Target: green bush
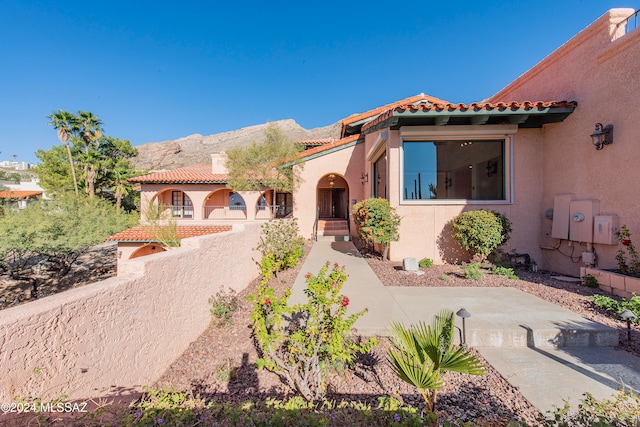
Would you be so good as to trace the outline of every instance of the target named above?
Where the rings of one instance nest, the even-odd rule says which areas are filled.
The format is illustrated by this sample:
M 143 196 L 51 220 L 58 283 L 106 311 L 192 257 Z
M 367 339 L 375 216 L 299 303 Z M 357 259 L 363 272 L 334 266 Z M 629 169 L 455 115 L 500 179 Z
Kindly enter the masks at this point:
M 580 401 L 577 410 L 570 407 L 569 403 L 566 403 L 563 408 L 558 408 L 554 411 L 539 419 L 540 425 L 546 427 L 593 427 L 616 426 L 622 427 L 633 426 L 638 426 L 640 423 L 640 399 L 636 394 L 631 391 L 627 392 L 621 390 L 610 399 L 598 400 L 593 397 L 590 393 L 585 393 L 585 398 Z
M 510 236 L 511 228 L 511 222 L 503 215 L 494 211 L 484 210 L 473 210 L 475 211 L 464 212 L 454 219 L 452 226 L 455 240 L 465 249 L 475 256 L 479 256 L 483 262 L 492 251 L 507 242 Z
M 490 271 L 491 274 L 505 276 L 509 278 L 510 279 L 518 279 L 518 277 L 514 272 L 513 268 L 501 267 L 499 266 L 494 268 L 494 269 Z
M 398 241 L 399 237 L 398 229 L 400 224 L 400 217 L 390 205 L 386 199 L 378 198 L 371 198 L 362 201 L 354 205 L 352 213 L 359 237 L 371 244 L 376 243 L 384 245 L 384 250 L 382 255 L 383 259 L 387 259 L 389 242 Z
M 431 259 L 427 258 L 424 258 L 419 261 L 419 267 L 424 268 L 428 268 L 432 266 L 433 266 L 433 262 Z
M 315 401 L 323 398 L 326 391 L 325 378 L 330 367 L 336 365 L 351 366 L 356 353 L 367 353 L 377 342 L 374 338 L 356 342 L 350 334 L 353 325 L 357 319 L 365 314 L 367 309 L 347 316 L 346 311 L 350 302 L 348 297 L 339 293 L 347 277 L 344 268 L 335 264 L 330 272 L 328 262 L 321 269 L 316 276 L 309 273 L 305 276 L 307 285 L 305 291 L 307 303 L 288 306 L 289 290 L 281 297 L 276 296 L 273 288 L 268 287 L 264 280 L 260 283 L 256 294 L 250 296 L 253 306 L 251 317 L 254 337 L 263 357 L 257 360 L 258 368 L 265 368 L 280 375 L 292 389 L 297 390 L 307 401 Z
M 583 284 L 588 287 L 593 288 L 597 288 L 599 287 L 599 283 L 595 277 L 592 275 L 588 274 L 583 277 Z
M 483 274 L 481 270 L 481 268 L 482 264 L 478 262 L 474 263 L 470 263 L 465 265 L 463 269 L 464 274 L 467 279 L 473 280 L 477 280 L 481 279 Z
M 239 302 L 235 292 L 231 288 L 228 292 L 223 289 L 217 292 L 215 296 L 209 299 L 209 303 L 213 306 L 210 311 L 215 320 L 215 323 L 219 326 L 226 326 L 232 323 L 232 316 L 239 306 Z
M 261 240 L 256 249 L 261 252 L 263 258 L 261 262 L 261 268 L 263 271 L 263 277 L 265 268 L 270 269 L 272 273 L 294 267 L 303 254 L 304 237 L 299 236 L 299 229 L 296 218 L 292 219 L 282 219 L 267 221 L 262 227 L 262 233 Z
M 592 295 L 590 298 L 594 305 L 607 311 L 613 316 L 617 317 L 619 313 L 627 309 L 633 312 L 638 318 L 630 320 L 636 324 L 640 324 L 640 296 L 634 295 L 631 299 L 623 298 L 619 301 L 618 301 L 608 296 L 602 295 Z

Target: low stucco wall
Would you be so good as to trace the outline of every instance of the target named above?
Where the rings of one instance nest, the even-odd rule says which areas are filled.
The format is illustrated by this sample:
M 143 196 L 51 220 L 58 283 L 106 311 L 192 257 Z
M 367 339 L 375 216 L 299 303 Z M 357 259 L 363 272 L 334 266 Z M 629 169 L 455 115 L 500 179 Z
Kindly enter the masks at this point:
M 253 250 L 260 234 L 260 224 L 237 224 L 232 231 L 182 240 L 182 248 L 127 261 L 117 277 L 71 290 L 20 306 L 0 311 L 0 401 L 11 402 L 18 398 L 40 398 L 45 400 L 67 395 L 73 399 L 128 393 L 157 380 L 163 372 L 206 328 L 210 321 L 209 300 L 222 286 L 239 291 L 247 286 L 258 274 L 256 262 L 260 255 Z

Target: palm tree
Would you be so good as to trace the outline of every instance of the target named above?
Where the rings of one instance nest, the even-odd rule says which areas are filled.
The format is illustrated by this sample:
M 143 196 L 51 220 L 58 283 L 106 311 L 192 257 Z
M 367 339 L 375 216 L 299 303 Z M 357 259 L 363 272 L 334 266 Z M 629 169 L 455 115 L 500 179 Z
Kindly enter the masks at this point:
M 451 371 L 476 375 L 484 375 L 484 368 L 480 361 L 464 347 L 456 347 L 453 342 L 454 326 L 454 313 L 449 310 L 443 310 L 433 318 L 432 325 L 426 325 L 423 321 L 406 329 L 401 323 L 393 323 L 391 327 L 392 335 L 391 339 L 392 347 L 388 351 L 389 362 L 392 369 L 400 379 L 418 388 L 425 401 L 428 411 L 435 412 L 436 391 L 444 387 L 443 376 L 447 371 Z
M 70 147 L 69 141 L 71 137 L 75 132 L 77 127 L 77 119 L 75 115 L 66 111 L 59 109 L 58 112 L 54 112 L 46 117 L 51 120 L 48 125 L 53 126 L 57 131 L 59 140 L 65 144 L 69 161 L 76 196 L 79 195 L 75 169 Z
M 103 131 L 102 127 L 103 123 L 98 117 L 87 111 L 78 111 L 77 119 L 79 135 L 84 143 L 84 167 L 85 177 L 89 198 L 93 198 L 95 194 L 96 170 L 96 164 L 99 156 L 96 156 L 97 146 Z

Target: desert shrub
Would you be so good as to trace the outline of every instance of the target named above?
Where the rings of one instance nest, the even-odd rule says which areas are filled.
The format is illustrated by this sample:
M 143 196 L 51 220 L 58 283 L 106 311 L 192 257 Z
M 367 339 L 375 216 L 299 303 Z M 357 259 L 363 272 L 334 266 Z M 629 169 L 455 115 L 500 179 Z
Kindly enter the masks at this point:
M 433 262 L 431 259 L 427 258 L 424 258 L 419 261 L 419 266 L 423 268 L 428 268 L 432 266 L 433 266 Z
M 539 419 L 541 426 L 548 427 L 597 427 L 606 426 L 619 427 L 638 426 L 640 423 L 640 397 L 631 391 L 627 392 L 621 390 L 609 399 L 597 400 L 589 393 L 584 394 L 585 398 L 580 401 L 577 410 L 566 403 L 563 408 L 558 408 Z
M 299 229 L 296 218 L 291 219 L 270 220 L 262 225 L 262 233 L 261 240 L 256 249 L 261 252 L 262 256 L 261 267 L 262 270 L 269 269 L 274 272 L 294 267 L 303 254 L 304 238 L 299 235 Z
M 351 337 L 350 332 L 355 321 L 366 313 L 366 309 L 347 316 L 346 311 L 350 302 L 348 297 L 339 293 L 347 277 L 344 268 L 336 264 L 329 271 L 329 262 L 321 268 L 317 276 L 307 272 L 305 293 L 307 297 L 307 303 L 290 306 L 288 302 L 290 290 L 280 297 L 276 296 L 274 289 L 261 282 L 256 294 L 250 296 L 253 306 L 251 317 L 254 337 L 262 357 L 257 360 L 258 367 L 277 373 L 292 389 L 298 391 L 307 401 L 315 401 L 322 398 L 326 390 L 324 379 L 331 366 L 339 365 L 350 367 L 357 353 L 367 353 L 376 343 L 375 339 L 356 341 Z
M 596 306 L 609 312 L 612 316 L 617 317 L 619 313 L 625 310 L 631 310 L 638 318 L 630 320 L 636 324 L 640 324 L 640 296 L 635 295 L 628 299 L 627 298 L 623 298 L 619 301 L 604 295 L 594 295 L 589 298 Z
M 484 210 L 475 210 L 462 213 L 453 220 L 452 226 L 455 240 L 465 249 L 484 261 L 492 251 L 507 242 L 510 236 L 511 228 L 511 222 L 503 215 L 494 211 Z
M 215 323 L 219 326 L 226 326 L 232 323 L 232 316 L 239 306 L 239 302 L 235 292 L 231 288 L 228 292 L 223 289 L 217 292 L 215 296 L 208 300 L 212 307 L 210 310 L 211 314 L 214 318 Z
M 481 263 L 477 262 L 476 263 L 472 263 L 466 264 L 463 268 L 463 272 L 465 276 L 465 278 L 472 280 L 477 280 L 481 279 L 483 274 L 481 270 Z
M 597 288 L 599 287 L 599 283 L 595 277 L 593 275 L 587 274 L 582 279 L 584 285 L 591 288 Z
M 518 279 L 518 277 L 514 272 L 513 268 L 510 268 L 498 266 L 491 270 L 490 269 L 490 274 L 505 276 L 509 278 L 510 279 Z
M 354 220 L 358 233 L 359 237 L 370 244 L 376 243 L 385 245 L 382 255 L 383 259 L 387 259 L 389 243 L 399 239 L 399 234 L 398 230 L 400 223 L 400 217 L 386 199 L 378 198 L 370 198 L 355 204 L 352 211 Z

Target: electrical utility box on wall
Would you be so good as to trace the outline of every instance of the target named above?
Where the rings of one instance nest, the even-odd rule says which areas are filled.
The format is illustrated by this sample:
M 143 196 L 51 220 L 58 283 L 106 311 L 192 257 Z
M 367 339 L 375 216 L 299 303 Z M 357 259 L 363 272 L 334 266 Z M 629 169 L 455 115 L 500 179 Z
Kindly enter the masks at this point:
M 610 245 L 614 245 L 618 243 L 615 233 L 618 228 L 618 218 L 614 215 L 595 215 L 594 218 L 593 239 L 593 243 L 605 244 Z
M 579 242 L 593 242 L 594 220 L 594 216 L 599 215 L 599 201 L 591 200 L 571 200 L 569 208 L 569 240 Z
M 569 238 L 569 222 L 570 218 L 569 215 L 570 203 L 572 198 L 572 194 L 565 194 L 563 195 L 556 195 L 554 198 L 552 232 L 551 237 L 565 240 Z

